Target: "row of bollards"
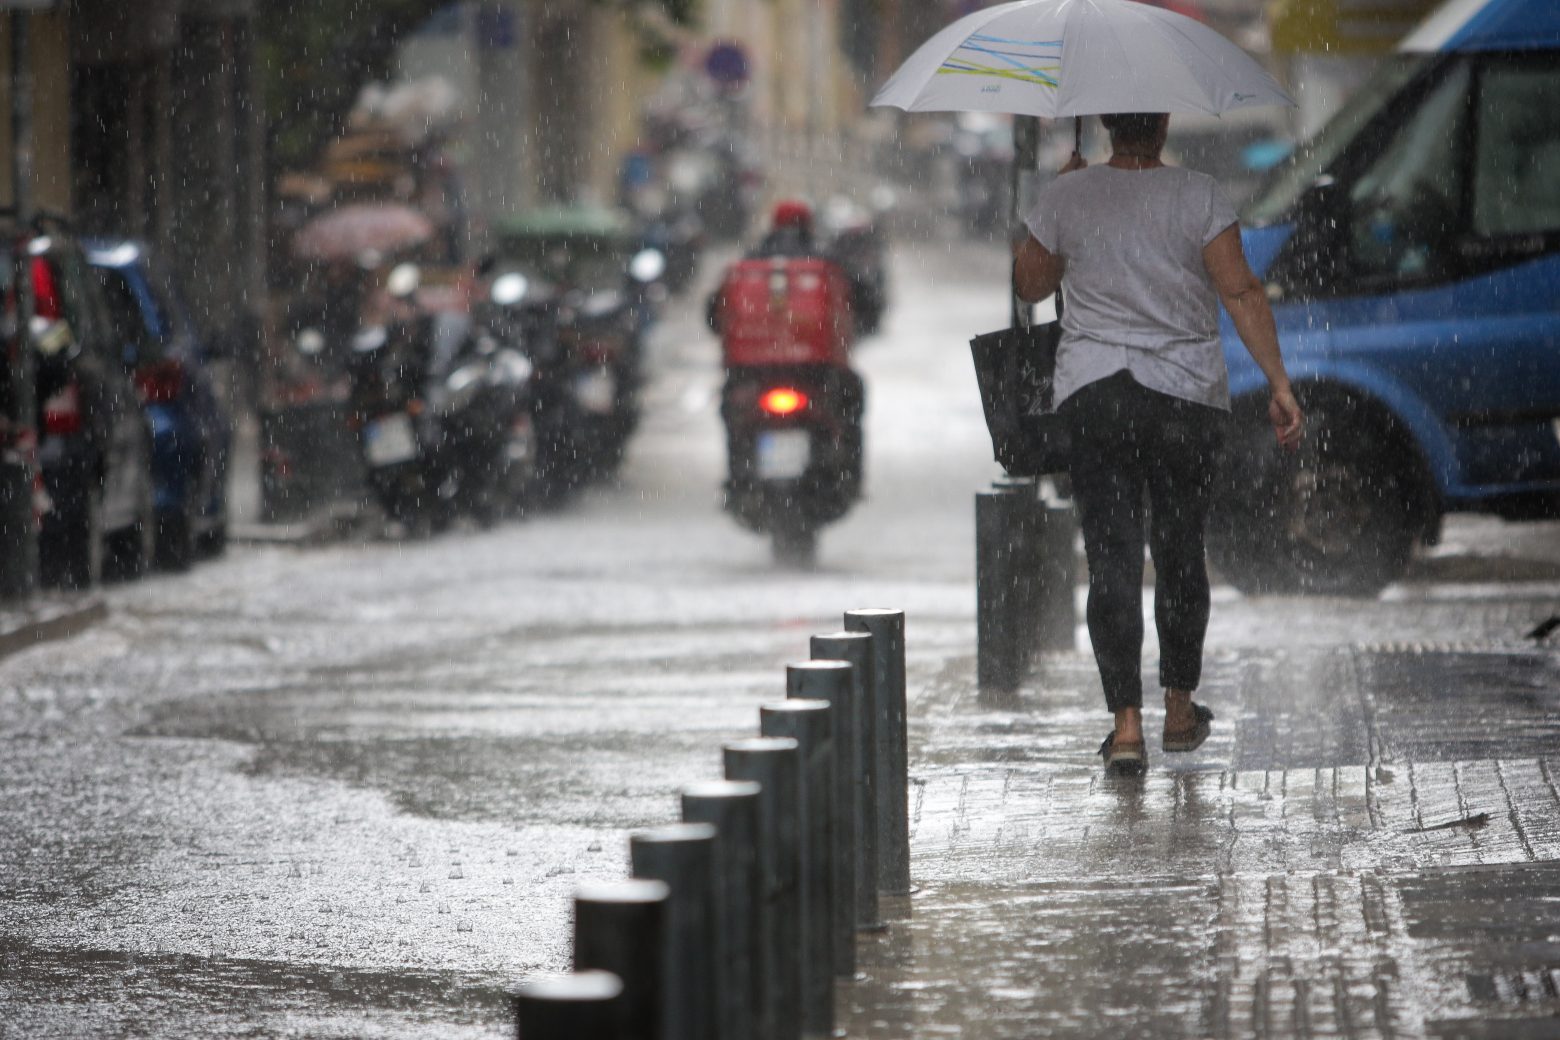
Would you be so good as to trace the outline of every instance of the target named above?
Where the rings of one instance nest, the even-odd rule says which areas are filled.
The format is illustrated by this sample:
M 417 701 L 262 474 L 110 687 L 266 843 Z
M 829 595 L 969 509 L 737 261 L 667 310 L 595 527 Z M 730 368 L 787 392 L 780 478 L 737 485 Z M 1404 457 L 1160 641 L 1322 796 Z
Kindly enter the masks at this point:
M 722 749 L 723 780 L 693 784 L 681 791 L 682 822 L 635 833 L 629 839 L 631 880 L 583 885 L 574 894 L 574 972 L 528 982 L 515 998 L 521 1040 L 798 1040 L 834 1034 L 836 978 L 855 976 L 855 933 L 882 930 L 879 896 L 910 893 L 904 614 L 898 609 L 846 611 L 844 631 L 812 637 L 809 660 L 786 667 L 786 699 L 760 706 L 759 736 L 728 742 Z
M 1072 649 L 1077 618 L 1072 592 L 1077 579 L 1074 543 L 1076 524 L 1071 505 L 1061 500 L 1050 483 L 1030 477 L 1006 477 L 993 482 L 991 490 L 976 494 L 977 680 L 982 692 L 1011 693 L 1017 689 L 1037 652 Z

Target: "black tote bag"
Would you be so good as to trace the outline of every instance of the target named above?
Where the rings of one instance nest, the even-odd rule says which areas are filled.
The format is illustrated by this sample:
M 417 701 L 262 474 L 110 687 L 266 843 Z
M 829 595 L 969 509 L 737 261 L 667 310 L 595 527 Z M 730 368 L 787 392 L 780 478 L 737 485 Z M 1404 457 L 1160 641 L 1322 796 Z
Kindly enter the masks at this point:
M 1012 327 L 973 337 L 970 342 L 981 399 L 996 461 L 1012 476 L 1035 476 L 1063 472 L 1068 469 L 1068 435 L 1064 424 L 1053 410 L 1053 389 L 1056 355 L 1060 337 L 1060 321 L 1037 325 L 1021 324 L 1016 314 Z

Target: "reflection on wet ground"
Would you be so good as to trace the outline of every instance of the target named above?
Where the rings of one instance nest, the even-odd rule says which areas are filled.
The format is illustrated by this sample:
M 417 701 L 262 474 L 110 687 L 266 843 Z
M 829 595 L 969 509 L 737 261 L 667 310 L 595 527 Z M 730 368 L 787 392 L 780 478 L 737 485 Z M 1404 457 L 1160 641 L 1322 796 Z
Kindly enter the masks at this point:
M 242 1024 L 260 1014 L 280 1023 L 286 1035 L 317 1037 L 361 1037 L 364 1012 L 374 1012 L 374 1035 L 385 1037 L 491 1037 L 491 1021 L 506 1014 L 510 998 L 488 978 L 402 971 L 378 972 L 321 964 L 255 960 L 220 955 L 46 948 L 8 939 L 0 941 L 0 995 L 8 1009 L 0 1036 L 32 1037 L 46 1031 L 54 1016 L 31 1017 L 28 1007 L 66 1006 L 76 1008 L 72 1029 L 77 1036 L 170 1036 L 169 1023 L 177 1023 L 182 1036 L 244 1035 Z
M 892 940 L 866 947 L 862 982 L 846 990 L 849 1035 L 876 1038 L 943 1036 L 990 1040 L 1059 1036 L 1208 1037 L 1560 1036 L 1560 798 L 1555 785 L 1560 714 L 1560 658 L 1508 634 L 1509 603 L 1483 612 L 1437 632 L 1436 607 L 1405 606 L 1422 627 L 1411 642 L 1306 647 L 1289 640 L 1212 657 L 1201 694 L 1220 714 L 1214 737 L 1195 755 L 1155 755 L 1143 781 L 1107 779 L 1090 754 L 1106 727 L 1089 658 L 1079 653 L 1048 658 L 1015 702 L 984 703 L 949 669 L 928 683 L 919 718 L 914 833 L 916 897 Z M 1243 624 L 1269 622 L 1277 602 L 1251 605 Z

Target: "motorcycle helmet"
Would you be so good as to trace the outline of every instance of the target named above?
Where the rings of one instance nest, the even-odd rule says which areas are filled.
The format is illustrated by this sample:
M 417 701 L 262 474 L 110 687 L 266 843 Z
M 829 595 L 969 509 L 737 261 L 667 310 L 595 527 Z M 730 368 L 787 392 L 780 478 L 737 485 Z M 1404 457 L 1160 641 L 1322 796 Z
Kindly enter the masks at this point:
M 772 229 L 794 228 L 805 233 L 811 233 L 813 222 L 813 213 L 811 208 L 806 202 L 795 199 L 786 199 L 776 204 L 772 216 Z

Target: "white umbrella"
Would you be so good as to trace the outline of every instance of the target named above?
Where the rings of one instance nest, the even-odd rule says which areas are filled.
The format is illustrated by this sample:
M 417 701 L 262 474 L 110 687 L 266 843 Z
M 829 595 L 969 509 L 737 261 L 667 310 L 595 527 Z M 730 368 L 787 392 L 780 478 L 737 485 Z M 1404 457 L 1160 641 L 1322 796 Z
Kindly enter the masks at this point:
M 1019 0 L 975 12 L 944 28 L 914 52 L 879 91 L 871 104 L 915 111 L 980 111 L 1054 117 L 1124 112 L 1219 113 L 1241 107 L 1295 104 L 1258 62 L 1220 34 L 1193 19 L 1135 0 Z

